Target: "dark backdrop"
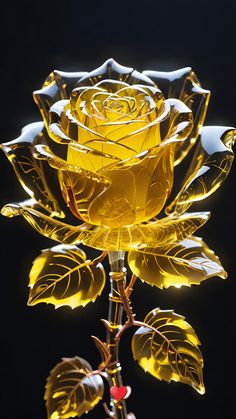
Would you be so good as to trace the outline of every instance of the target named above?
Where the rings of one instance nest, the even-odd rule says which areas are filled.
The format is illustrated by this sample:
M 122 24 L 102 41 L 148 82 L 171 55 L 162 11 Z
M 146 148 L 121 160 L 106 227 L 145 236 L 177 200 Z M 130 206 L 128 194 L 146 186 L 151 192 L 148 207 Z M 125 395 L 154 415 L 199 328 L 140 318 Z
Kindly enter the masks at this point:
M 212 93 L 207 119 L 207 124 L 236 125 L 236 98 L 235 75 L 236 56 L 235 43 L 236 33 L 234 1 L 189 0 L 140 2 L 136 1 L 79 1 L 23 1 L 1 3 L 1 121 L 1 141 L 7 141 L 17 136 L 21 127 L 27 123 L 39 120 L 40 116 L 32 99 L 32 91 L 40 86 L 47 74 L 54 69 L 74 71 L 92 69 L 98 66 L 107 58 L 112 56 L 125 65 L 140 69 L 155 69 L 170 70 L 191 65 L 198 75 L 204 87 L 211 89 Z M 151 375 L 145 374 L 131 356 L 130 343 L 131 333 L 127 333 L 121 345 L 121 357 L 123 365 L 124 383 L 133 385 L 133 392 L 128 402 L 129 408 L 136 413 L 137 419 L 154 418 L 233 418 L 235 414 L 235 296 L 235 275 L 236 270 L 234 245 L 235 225 L 235 173 L 233 169 L 223 187 L 197 208 L 212 210 L 212 218 L 200 233 L 221 257 L 222 262 L 230 274 L 226 281 L 214 278 L 198 287 L 171 289 L 162 292 L 139 283 L 134 298 L 134 308 L 141 318 L 151 309 L 159 306 L 163 309 L 173 308 L 177 312 L 184 315 L 195 329 L 202 342 L 202 350 L 205 361 L 205 374 L 206 395 L 200 396 L 187 386 L 174 383 L 168 384 L 157 381 Z M 32 260 L 39 254 L 40 249 L 51 246 L 52 242 L 40 236 L 21 219 L 8 220 L 1 217 L 1 351 L 1 412 L 3 418 L 42 419 L 46 417 L 43 398 L 45 380 L 51 368 L 64 356 L 79 355 L 86 358 L 95 367 L 99 361 L 99 356 L 89 336 L 93 333 L 104 338 L 104 330 L 98 319 L 106 316 L 105 291 L 100 299 L 83 309 L 62 308 L 55 311 L 52 306 L 40 305 L 30 308 L 26 305 L 28 296 L 27 279 Z M 12 200 L 23 199 L 25 195 L 16 182 L 12 169 L 1 154 L 1 205 Z M 90 415 L 90 418 L 105 418 L 101 403 Z

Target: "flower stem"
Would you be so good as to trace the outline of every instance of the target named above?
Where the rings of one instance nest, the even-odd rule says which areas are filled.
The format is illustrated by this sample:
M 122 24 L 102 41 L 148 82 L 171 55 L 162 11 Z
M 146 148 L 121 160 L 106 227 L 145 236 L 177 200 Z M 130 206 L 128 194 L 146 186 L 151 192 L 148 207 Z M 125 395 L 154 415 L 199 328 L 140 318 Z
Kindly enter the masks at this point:
M 113 386 L 118 387 L 122 386 L 121 367 L 119 360 L 119 341 L 116 340 L 116 336 L 118 332 L 122 327 L 123 307 L 122 301 L 119 290 L 121 282 L 123 287 L 125 287 L 126 281 L 126 271 L 124 267 L 124 252 L 109 252 L 110 270 L 111 268 L 110 279 L 111 290 L 109 296 L 109 310 L 108 317 L 109 327 L 107 333 L 107 343 L 111 356 L 110 361 L 106 370 L 108 374 L 110 387 Z M 127 419 L 127 414 L 126 403 L 124 399 L 118 402 L 111 397 L 111 405 L 113 414 L 115 419 Z

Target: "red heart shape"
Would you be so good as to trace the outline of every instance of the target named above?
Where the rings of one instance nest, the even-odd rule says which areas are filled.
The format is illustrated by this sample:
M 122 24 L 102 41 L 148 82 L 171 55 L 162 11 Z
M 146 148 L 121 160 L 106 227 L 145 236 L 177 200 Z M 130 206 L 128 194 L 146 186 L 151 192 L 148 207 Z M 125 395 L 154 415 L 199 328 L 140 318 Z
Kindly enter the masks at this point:
M 110 389 L 110 393 L 114 399 L 115 398 L 118 402 L 119 401 L 125 397 L 127 393 L 127 387 L 123 386 L 118 387 L 112 386 Z

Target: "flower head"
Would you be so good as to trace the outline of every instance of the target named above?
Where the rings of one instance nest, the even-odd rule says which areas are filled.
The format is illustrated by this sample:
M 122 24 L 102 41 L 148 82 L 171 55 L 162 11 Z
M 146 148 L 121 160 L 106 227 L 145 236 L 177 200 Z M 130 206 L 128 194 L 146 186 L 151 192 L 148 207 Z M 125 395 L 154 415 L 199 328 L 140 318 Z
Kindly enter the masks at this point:
M 141 73 L 109 59 L 99 68 L 90 72 L 67 73 L 59 71 L 51 73 L 40 90 L 33 92 L 45 123 L 35 123 L 26 127 L 18 139 L 1 146 L 13 164 L 18 177 L 26 190 L 35 201 L 5 206 L 2 211 L 4 215 L 12 216 L 20 213 L 40 232 L 64 243 L 82 243 L 98 248 L 112 250 L 142 248 L 156 242 L 164 242 L 192 234 L 209 217 L 204 213 L 183 214 L 193 202 L 211 194 L 224 180 L 232 164 L 233 154 L 230 147 L 235 134 L 232 127 L 207 127 L 202 129 L 210 92 L 203 89 L 192 70 L 187 68 L 171 72 L 145 71 Z M 174 166 L 180 163 L 198 139 L 198 144 L 189 171 L 178 195 L 166 210 L 171 216 L 157 219 L 172 190 L 174 175 Z M 63 198 L 75 217 L 85 223 L 74 227 L 51 218 L 35 209 L 36 202 L 54 216 L 63 216 L 58 203 L 55 185 L 50 187 L 51 178 L 56 175 Z

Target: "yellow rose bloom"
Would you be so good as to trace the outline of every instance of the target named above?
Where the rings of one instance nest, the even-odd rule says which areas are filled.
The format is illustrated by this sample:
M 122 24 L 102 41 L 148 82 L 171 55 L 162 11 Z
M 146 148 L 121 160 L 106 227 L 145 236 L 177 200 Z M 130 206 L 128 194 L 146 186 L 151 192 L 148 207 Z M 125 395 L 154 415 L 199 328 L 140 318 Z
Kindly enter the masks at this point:
M 207 127 L 202 129 L 210 93 L 202 88 L 190 67 L 171 72 L 145 71 L 141 73 L 131 68 L 122 66 L 110 58 L 100 67 L 90 72 L 67 73 L 59 71 L 51 73 L 40 90 L 34 91 L 34 98 L 41 112 L 44 122 L 32 123 L 24 129 L 20 137 L 1 146 L 13 165 L 19 179 L 33 201 L 4 207 L 2 213 L 7 216 L 20 214 L 41 233 L 63 243 L 74 244 L 81 242 L 92 247 L 109 250 L 127 250 L 184 238 L 191 234 L 208 219 L 209 213 L 183 214 L 193 202 L 203 198 L 217 189 L 226 176 L 232 163 L 232 153 L 230 146 L 233 132 L 231 127 Z M 172 190 L 175 165 L 180 163 L 198 139 L 199 144 L 180 192 L 172 203 L 165 210 L 171 216 L 156 218 L 161 212 Z M 38 211 L 36 203 L 53 216 L 63 217 L 58 190 L 58 185 L 68 208 L 83 224 L 72 226 L 53 219 Z M 215 136 L 215 143 L 209 148 L 209 139 Z M 57 180 L 51 185 L 51 179 L 56 176 Z M 216 161 L 211 160 L 212 155 L 217 155 Z M 207 170 L 202 168 L 207 160 Z M 231 139 L 223 141 L 223 137 Z

